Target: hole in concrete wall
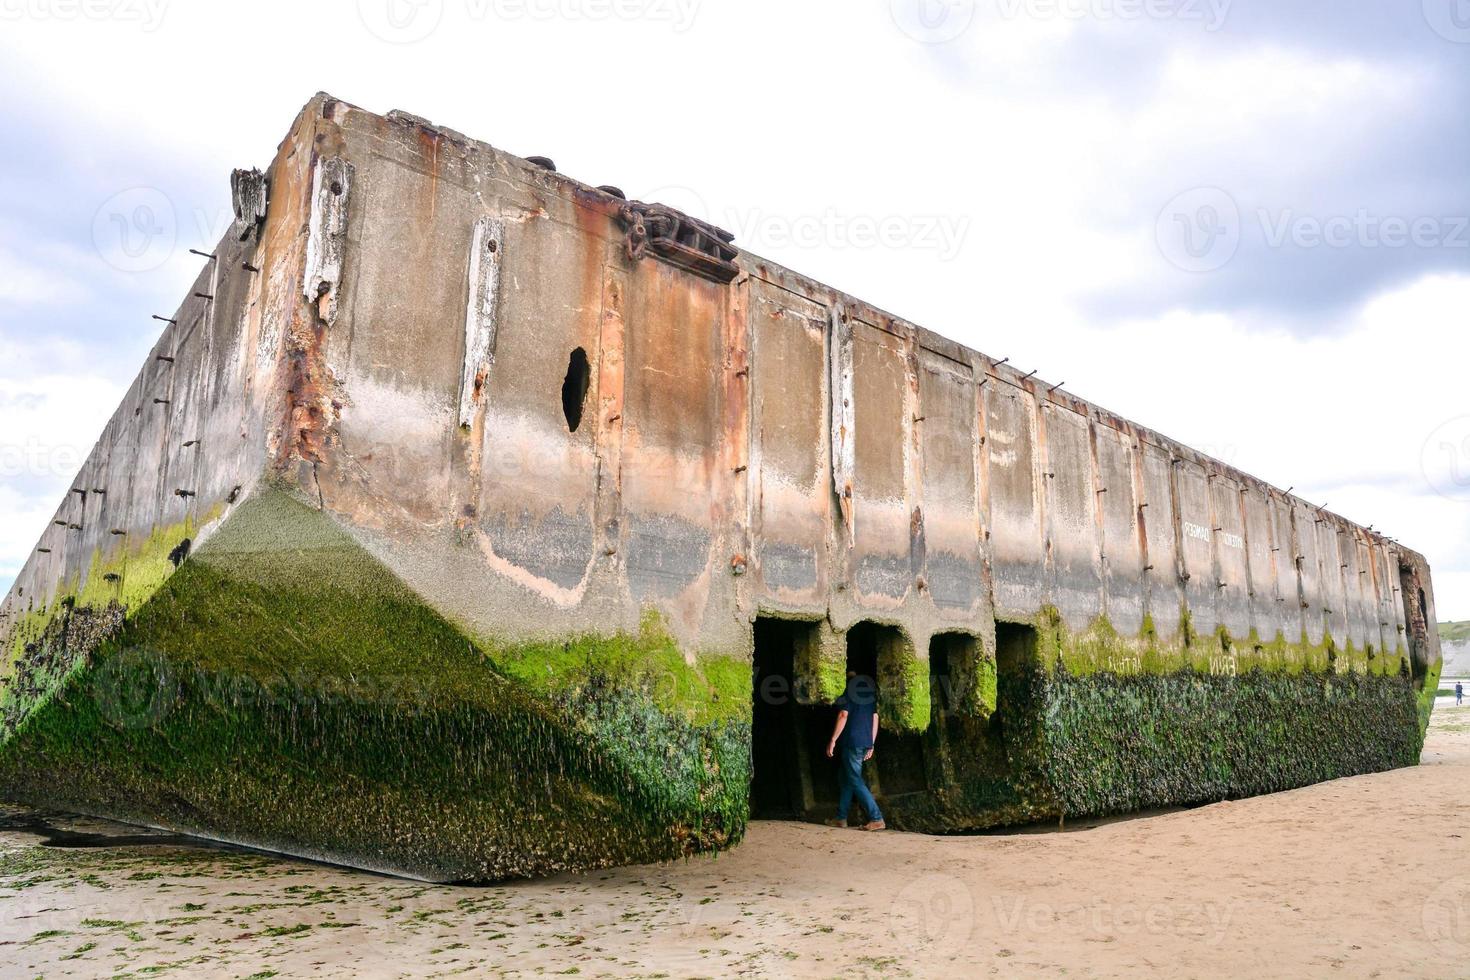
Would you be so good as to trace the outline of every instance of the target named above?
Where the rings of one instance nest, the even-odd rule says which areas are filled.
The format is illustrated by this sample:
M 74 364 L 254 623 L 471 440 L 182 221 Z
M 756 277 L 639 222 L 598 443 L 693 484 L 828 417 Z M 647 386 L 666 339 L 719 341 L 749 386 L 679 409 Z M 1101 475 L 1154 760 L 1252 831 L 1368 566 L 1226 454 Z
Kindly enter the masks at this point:
M 796 666 L 800 652 L 817 641 L 817 624 L 762 618 L 756 620 L 753 678 L 751 817 L 759 819 L 789 819 L 804 816 L 813 795 L 813 773 L 831 769 L 825 756 L 824 725 L 829 732 L 834 708 L 811 705 L 797 684 Z M 830 786 L 823 785 L 825 799 L 836 800 L 835 775 Z
M 960 633 L 936 634 L 931 640 L 929 654 L 931 710 L 931 727 L 941 727 L 944 716 L 959 710 L 971 693 L 963 686 L 973 680 L 973 672 L 980 653 L 979 641 L 975 637 Z
M 581 424 L 584 404 L 590 385 L 590 364 L 585 350 L 579 347 L 571 352 L 568 367 L 562 389 L 562 405 L 567 424 L 570 432 L 576 432 Z
M 1028 685 L 1030 674 L 1037 664 L 1039 648 L 1039 634 L 1032 625 L 996 622 L 997 705 L 994 717 L 1003 728 L 1006 722 L 1025 708 L 1029 694 Z
M 893 718 L 883 718 L 883 687 L 885 679 L 893 677 L 909 653 L 909 644 L 900 629 L 863 621 L 847 632 L 847 669 L 851 673 L 875 679 L 880 708 L 880 731 L 873 761 L 869 768 L 870 786 L 876 795 L 888 797 L 924 790 L 927 786 L 922 733 L 899 732 Z

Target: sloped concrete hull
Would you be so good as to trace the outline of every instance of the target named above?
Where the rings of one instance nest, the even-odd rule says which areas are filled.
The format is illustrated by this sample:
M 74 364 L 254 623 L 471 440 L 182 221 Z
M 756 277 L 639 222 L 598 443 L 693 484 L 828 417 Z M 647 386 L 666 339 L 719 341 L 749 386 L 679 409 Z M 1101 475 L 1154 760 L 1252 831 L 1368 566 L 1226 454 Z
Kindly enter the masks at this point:
M 674 857 L 731 844 L 742 830 L 744 752 L 723 759 L 716 730 L 701 732 L 665 716 L 635 689 L 589 691 L 554 704 L 502 673 L 476 645 L 417 598 L 324 516 L 285 495 L 270 492 L 242 507 L 142 606 L 86 648 L 51 651 L 71 661 L 54 685 L 14 722 L 0 746 L 0 796 L 427 880 L 489 880 Z M 698 776 L 680 783 L 680 759 L 659 759 L 657 781 L 630 754 L 623 723 L 646 729 L 634 753 L 694 755 Z

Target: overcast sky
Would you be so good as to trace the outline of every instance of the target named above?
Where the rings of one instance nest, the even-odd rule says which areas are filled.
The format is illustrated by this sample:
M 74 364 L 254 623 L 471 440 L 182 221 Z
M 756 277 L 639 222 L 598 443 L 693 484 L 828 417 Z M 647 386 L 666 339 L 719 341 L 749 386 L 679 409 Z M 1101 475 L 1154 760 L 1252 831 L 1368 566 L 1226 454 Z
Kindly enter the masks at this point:
M 0 534 L 0 592 L 9 586 L 157 334 L 149 314 L 174 310 L 207 250 L 229 224 L 229 169 L 266 164 L 300 106 L 319 89 L 378 112 L 401 108 L 523 155 L 548 154 L 569 175 L 675 205 L 736 231 L 738 243 L 1048 379 L 1425 552 L 1434 566 L 1441 619 L 1470 618 L 1470 335 L 1470 0 L 463 0 L 226 3 L 201 0 L 0 0 Z

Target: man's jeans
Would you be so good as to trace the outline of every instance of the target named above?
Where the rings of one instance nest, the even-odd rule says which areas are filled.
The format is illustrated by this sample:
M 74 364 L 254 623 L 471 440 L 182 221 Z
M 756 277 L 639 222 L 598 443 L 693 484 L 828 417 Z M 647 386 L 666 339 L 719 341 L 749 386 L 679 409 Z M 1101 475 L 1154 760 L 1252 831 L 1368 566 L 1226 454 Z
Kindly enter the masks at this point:
M 855 794 L 867 814 L 869 821 L 882 821 L 883 817 L 874 798 L 865 783 L 862 771 L 866 749 L 840 745 L 838 753 L 840 792 L 837 817 L 846 821 Z

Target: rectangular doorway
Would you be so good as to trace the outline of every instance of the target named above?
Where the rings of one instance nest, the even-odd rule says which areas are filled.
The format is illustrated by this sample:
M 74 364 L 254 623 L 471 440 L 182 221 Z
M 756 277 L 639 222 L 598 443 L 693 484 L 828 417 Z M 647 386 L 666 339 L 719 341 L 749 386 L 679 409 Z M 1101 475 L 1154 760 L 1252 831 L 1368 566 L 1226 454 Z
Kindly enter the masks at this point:
M 797 683 L 796 668 L 800 652 L 816 641 L 817 624 L 762 617 L 756 620 L 753 677 L 751 818 L 756 819 L 801 819 L 813 805 L 811 779 L 810 734 L 815 708 L 806 702 Z

